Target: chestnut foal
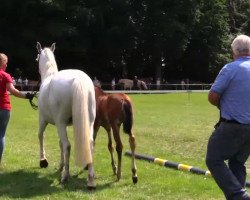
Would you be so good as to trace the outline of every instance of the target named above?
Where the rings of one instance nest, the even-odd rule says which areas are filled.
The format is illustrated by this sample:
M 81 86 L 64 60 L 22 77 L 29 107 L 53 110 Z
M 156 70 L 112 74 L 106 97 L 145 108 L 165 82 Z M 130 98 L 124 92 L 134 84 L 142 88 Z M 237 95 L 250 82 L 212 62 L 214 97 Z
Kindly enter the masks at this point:
M 111 162 L 113 171 L 117 176 L 117 180 L 119 181 L 121 177 L 121 169 L 122 151 L 123 147 L 119 132 L 120 132 L 120 127 L 123 123 L 123 131 L 129 135 L 129 140 L 132 156 L 132 168 L 131 166 L 132 173 L 132 177 L 133 183 L 137 183 L 138 180 L 136 172 L 137 170 L 135 162 L 135 138 L 132 131 L 133 121 L 133 111 L 131 99 L 130 100 L 129 96 L 123 93 L 118 93 L 108 94 L 104 92 L 101 88 L 95 86 L 96 104 L 96 117 L 94 125 L 94 140 L 96 139 L 97 133 L 101 125 L 107 131 L 108 135 L 108 147 L 111 157 Z M 112 130 L 113 136 L 116 143 L 116 149 L 118 157 L 118 170 L 114 159 L 114 149 L 112 143 L 111 129 Z

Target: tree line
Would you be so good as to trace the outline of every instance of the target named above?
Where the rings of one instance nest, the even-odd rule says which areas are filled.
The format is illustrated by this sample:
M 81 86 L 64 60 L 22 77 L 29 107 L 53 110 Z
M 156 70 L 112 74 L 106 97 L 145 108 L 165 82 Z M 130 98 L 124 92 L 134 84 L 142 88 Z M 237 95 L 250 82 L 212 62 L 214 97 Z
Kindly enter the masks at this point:
M 35 46 L 38 40 L 43 46 L 49 46 L 56 41 L 56 49 L 55 54 L 59 69 L 72 68 L 81 69 L 92 77 L 96 76 L 102 81 L 110 81 L 114 77 L 118 78 L 147 77 L 158 78 L 170 81 L 186 78 L 193 80 L 205 82 L 212 82 L 220 69 L 225 63 L 231 60 L 230 47 L 233 38 L 238 34 L 250 35 L 250 5 L 249 0 L 159 0 L 155 1 L 150 0 L 44 0 L 1 0 L 0 24 L 1 28 L 0 37 L 0 51 L 6 53 L 9 58 L 9 64 L 8 71 L 15 76 L 24 76 L 34 80 L 39 78 L 38 65 L 35 60 L 37 55 Z

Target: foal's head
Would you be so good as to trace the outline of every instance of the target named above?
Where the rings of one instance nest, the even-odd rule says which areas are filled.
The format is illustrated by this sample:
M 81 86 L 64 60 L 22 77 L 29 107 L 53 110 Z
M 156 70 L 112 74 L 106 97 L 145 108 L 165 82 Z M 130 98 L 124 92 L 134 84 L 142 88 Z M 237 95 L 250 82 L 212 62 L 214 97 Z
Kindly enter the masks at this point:
M 101 96 L 106 95 L 106 94 L 100 87 L 96 86 L 95 87 L 95 92 L 96 98 L 97 98 Z

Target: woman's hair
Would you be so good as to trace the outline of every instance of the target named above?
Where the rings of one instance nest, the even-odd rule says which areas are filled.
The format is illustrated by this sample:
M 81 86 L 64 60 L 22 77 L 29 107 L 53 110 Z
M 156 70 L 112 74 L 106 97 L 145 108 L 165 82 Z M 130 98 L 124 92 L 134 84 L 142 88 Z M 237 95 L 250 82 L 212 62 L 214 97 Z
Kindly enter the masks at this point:
M 234 54 L 238 56 L 241 55 L 250 55 L 250 37 L 249 37 L 246 35 L 240 35 L 236 37 L 233 41 L 231 45 L 232 50 Z
M 9 59 L 8 58 L 5 54 L 1 53 L 0 54 L 0 69 L 4 63 L 7 63 L 5 62 Z

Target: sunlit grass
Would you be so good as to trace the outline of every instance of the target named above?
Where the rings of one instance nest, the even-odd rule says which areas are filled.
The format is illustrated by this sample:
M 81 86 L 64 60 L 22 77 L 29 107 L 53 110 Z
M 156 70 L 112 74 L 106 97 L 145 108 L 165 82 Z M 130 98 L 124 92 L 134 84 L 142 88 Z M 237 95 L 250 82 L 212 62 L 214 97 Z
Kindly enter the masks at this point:
M 87 173 L 74 165 L 74 158 L 72 154 L 70 169 L 72 177 L 67 184 L 63 185 L 59 183 L 60 175 L 57 171 L 60 156 L 57 133 L 54 126 L 48 126 L 46 130 L 45 146 L 49 165 L 48 169 L 39 169 L 39 147 L 37 134 L 38 126 L 38 111 L 32 110 L 28 101 L 11 97 L 13 108 L 10 123 L 7 131 L 5 151 L 3 157 L 3 165 L 0 170 L 0 199 L 75 199 L 106 200 L 133 199 L 139 200 L 150 199 L 174 199 L 199 200 L 224 199 L 223 194 L 218 188 L 213 179 L 202 175 L 197 175 L 160 166 L 156 164 L 141 160 L 136 160 L 138 171 L 138 184 L 134 185 L 131 178 L 131 158 L 123 155 L 122 170 L 122 178 L 118 183 L 112 172 L 110 157 L 107 147 L 107 136 L 104 129 L 100 129 L 96 141 L 94 162 L 96 174 L 97 189 L 89 192 L 86 188 Z M 130 95 L 134 103 L 134 111 L 135 119 L 134 126 L 137 148 L 137 153 L 168 160 L 197 167 L 206 170 L 205 157 L 207 141 L 218 118 L 218 110 L 208 103 L 206 93 L 179 94 L 146 94 Z M 122 139 L 125 151 L 130 151 L 127 135 L 121 132 Z M 72 129 L 69 126 L 69 138 L 73 146 Z

